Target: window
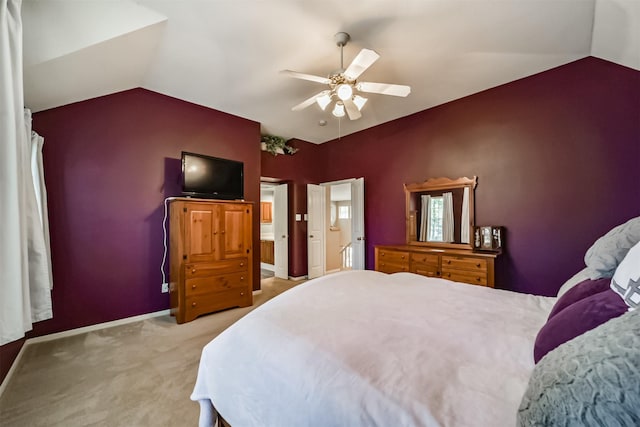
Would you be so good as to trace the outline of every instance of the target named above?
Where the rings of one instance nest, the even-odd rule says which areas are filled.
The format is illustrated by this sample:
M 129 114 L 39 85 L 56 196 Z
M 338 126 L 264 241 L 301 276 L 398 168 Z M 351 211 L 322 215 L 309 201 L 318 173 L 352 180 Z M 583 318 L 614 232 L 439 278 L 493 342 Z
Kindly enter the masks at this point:
M 429 219 L 428 232 L 427 241 L 443 242 L 443 221 L 444 201 L 442 195 L 437 197 L 431 197 L 429 205 Z
M 338 214 L 338 218 L 341 219 L 347 219 L 351 218 L 351 210 L 349 205 L 340 205 L 339 207 Z

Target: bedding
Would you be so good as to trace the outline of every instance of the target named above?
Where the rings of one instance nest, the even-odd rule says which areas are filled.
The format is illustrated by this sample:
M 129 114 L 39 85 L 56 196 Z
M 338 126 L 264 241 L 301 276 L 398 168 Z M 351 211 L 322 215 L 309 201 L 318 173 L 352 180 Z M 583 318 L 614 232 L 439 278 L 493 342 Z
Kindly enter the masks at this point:
M 622 297 L 631 310 L 636 309 L 640 304 L 640 242 L 629 250 L 625 257 L 616 270 L 611 283 L 611 288 Z
M 255 426 L 506 426 L 515 425 L 518 408 L 534 366 L 533 346 L 536 335 L 545 322 L 556 299 L 464 284 L 406 273 L 387 274 L 371 271 L 351 271 L 328 275 L 297 286 L 255 309 L 215 338 L 203 349 L 196 384 L 190 399 L 200 402 L 201 411 L 200 426 L 214 425 L 217 411 L 234 427 Z
M 611 279 L 606 278 L 594 280 L 587 279 L 579 283 L 570 289 L 560 297 L 558 299 L 549 315 L 549 318 L 553 317 L 567 307 L 583 299 L 606 290 L 610 288 Z
M 585 263 L 589 271 L 589 277 L 593 280 L 606 277 L 611 278 L 620 263 L 625 257 L 630 248 L 640 241 L 640 217 L 635 217 L 620 225 L 615 227 L 604 235 L 597 239 L 587 251 L 584 258 Z
M 612 289 L 608 288 L 603 291 L 584 298 L 566 307 L 550 318 L 546 324 L 542 327 L 536 338 L 534 348 L 534 359 L 537 364 L 547 353 L 564 343 L 583 334 L 612 319 L 620 316 L 627 312 L 628 308 L 623 299 Z
M 540 426 L 636 426 L 640 425 L 640 340 L 640 311 L 634 310 L 610 321 L 558 347 L 541 360 L 532 373 L 529 384 L 519 409 L 517 425 L 525 427 Z

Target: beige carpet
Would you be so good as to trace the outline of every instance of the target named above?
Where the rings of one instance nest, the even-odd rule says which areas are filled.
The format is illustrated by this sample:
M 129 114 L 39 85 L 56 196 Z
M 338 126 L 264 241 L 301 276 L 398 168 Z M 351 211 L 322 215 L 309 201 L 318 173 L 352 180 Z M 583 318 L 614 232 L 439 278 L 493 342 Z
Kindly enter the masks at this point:
M 245 314 L 274 296 L 300 283 L 272 278 L 262 281 L 262 292 L 254 296 L 254 306 L 246 308 L 229 310 L 201 317 L 192 322 L 177 325 L 172 317 L 165 316 L 28 346 L 16 370 L 0 400 L 0 423 L 2 427 L 19 426 L 197 426 L 199 411 L 198 404 L 188 399 L 195 383 L 201 349 L 214 337 Z

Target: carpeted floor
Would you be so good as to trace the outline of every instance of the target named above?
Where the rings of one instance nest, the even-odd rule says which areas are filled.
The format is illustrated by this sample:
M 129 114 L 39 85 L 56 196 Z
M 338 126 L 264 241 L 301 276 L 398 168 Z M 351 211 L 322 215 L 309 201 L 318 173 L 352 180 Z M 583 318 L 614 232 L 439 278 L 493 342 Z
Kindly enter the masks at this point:
M 302 282 L 295 282 L 273 278 L 262 281 L 262 292 L 255 295 L 253 307 L 233 309 L 201 317 L 192 322 L 177 325 L 172 317 L 165 316 L 28 346 L 14 374 L 0 399 L 0 423 L 2 427 L 21 426 L 196 426 L 198 422 L 199 406 L 188 399 L 195 382 L 201 349 L 215 336 L 260 304 Z

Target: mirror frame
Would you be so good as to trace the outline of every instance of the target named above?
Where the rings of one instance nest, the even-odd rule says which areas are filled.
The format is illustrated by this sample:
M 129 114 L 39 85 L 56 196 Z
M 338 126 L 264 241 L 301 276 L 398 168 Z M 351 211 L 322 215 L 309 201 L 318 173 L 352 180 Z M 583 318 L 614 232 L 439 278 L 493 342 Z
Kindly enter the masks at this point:
M 456 179 L 450 179 L 445 177 L 429 179 L 422 183 L 404 184 L 406 213 L 406 244 L 412 245 L 454 249 L 464 249 L 473 250 L 473 242 L 465 243 L 453 243 L 425 242 L 417 240 L 417 210 L 411 210 L 412 200 L 412 195 L 416 193 L 455 189 L 468 187 L 470 189 L 469 194 L 469 221 L 470 239 L 473 239 L 475 206 L 474 201 L 474 191 L 477 185 L 477 176 L 471 178 L 463 177 Z

